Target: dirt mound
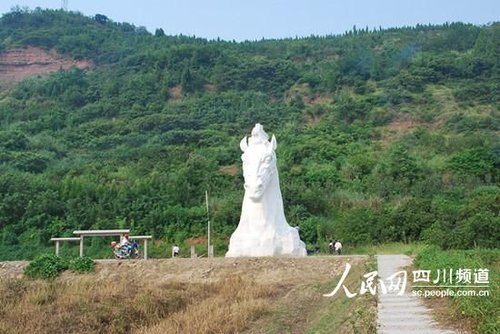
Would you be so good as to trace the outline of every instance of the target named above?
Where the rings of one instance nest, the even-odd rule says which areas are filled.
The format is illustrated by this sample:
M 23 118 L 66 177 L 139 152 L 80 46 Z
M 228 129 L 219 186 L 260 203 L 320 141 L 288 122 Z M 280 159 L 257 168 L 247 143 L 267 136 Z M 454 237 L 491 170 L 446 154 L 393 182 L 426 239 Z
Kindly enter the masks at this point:
M 251 278 L 261 283 L 304 283 L 304 280 L 311 279 L 315 281 L 328 281 L 343 271 L 345 263 L 348 262 L 353 265 L 365 261 L 365 257 L 314 256 L 301 258 L 294 257 L 258 258 L 208 258 L 194 259 L 186 258 L 142 260 L 128 261 L 104 260 L 99 262 L 96 268 L 96 276 L 104 280 L 117 278 L 124 272 L 139 272 L 141 280 L 170 282 L 174 281 L 191 283 L 198 282 L 217 281 L 229 275 L 235 275 Z M 70 275 L 65 278 L 70 279 Z
M 63 69 L 68 69 L 72 67 L 76 67 L 82 69 L 87 69 L 95 66 L 93 62 L 89 60 L 74 60 L 63 56 L 54 51 L 48 52 L 40 48 L 34 47 L 27 47 L 8 50 L 0 54 L 0 81 L 7 82 L 17 82 L 31 75 L 48 74 Z
M 137 277 L 141 280 L 170 282 L 174 281 L 181 282 L 199 282 L 216 281 L 229 275 L 247 276 L 259 282 L 272 283 L 301 283 L 308 279 L 318 281 L 330 280 L 343 271 L 346 262 L 355 265 L 367 260 L 365 256 L 313 256 L 303 257 L 225 258 L 204 258 L 194 259 L 186 258 L 138 260 L 97 260 L 95 278 L 104 280 L 115 279 L 121 276 L 125 272 L 142 273 Z M 27 263 L 26 261 L 11 261 L 9 262 L 0 262 L 0 278 L 20 278 Z M 75 279 L 75 274 L 67 271 L 59 278 L 64 281 Z
M 0 279 L 2 278 L 7 279 L 18 278 L 22 278 L 23 276 L 23 272 L 24 268 L 28 263 L 28 261 L 9 261 L 5 262 L 0 262 Z

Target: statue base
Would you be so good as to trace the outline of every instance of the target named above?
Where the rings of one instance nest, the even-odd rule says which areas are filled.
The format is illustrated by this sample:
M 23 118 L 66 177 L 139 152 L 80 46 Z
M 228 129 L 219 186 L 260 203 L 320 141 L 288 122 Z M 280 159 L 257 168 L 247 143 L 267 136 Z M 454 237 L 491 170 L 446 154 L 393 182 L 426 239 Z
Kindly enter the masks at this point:
M 231 237 L 228 251 L 225 257 L 261 257 L 284 256 L 306 256 L 307 254 L 304 242 L 301 241 L 297 229 L 288 226 L 281 231 L 261 231 L 257 234 L 249 231 L 244 231 L 238 228 Z

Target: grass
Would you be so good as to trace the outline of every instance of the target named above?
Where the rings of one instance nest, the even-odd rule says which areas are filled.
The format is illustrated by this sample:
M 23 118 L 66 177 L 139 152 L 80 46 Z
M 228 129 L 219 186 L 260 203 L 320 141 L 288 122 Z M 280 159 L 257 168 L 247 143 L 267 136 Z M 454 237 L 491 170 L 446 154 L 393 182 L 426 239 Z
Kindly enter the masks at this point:
M 320 311 L 317 318 L 313 323 L 304 333 L 316 334 L 321 333 L 346 333 L 369 334 L 376 333 L 376 297 L 368 293 L 362 296 L 357 296 L 350 299 L 345 295 L 343 291 L 339 290 L 335 296 L 333 296 L 326 307 Z M 376 269 L 376 261 L 372 256 L 371 260 L 363 265 L 352 267 L 344 283 L 351 293 L 359 293 L 359 289 L 363 275 Z M 337 278 L 326 292 L 333 290 L 337 284 L 338 280 Z
M 387 243 L 375 245 L 356 246 L 352 248 L 344 247 L 343 253 L 347 255 L 358 254 L 378 255 L 393 254 L 403 254 L 411 256 L 417 254 L 427 246 L 421 243 L 398 243 Z
M 317 334 L 326 333 L 346 333 L 371 334 L 376 332 L 376 297 L 368 294 L 349 299 L 341 288 L 334 297 L 324 297 L 323 294 L 331 292 L 337 285 L 341 275 L 337 275 L 334 279 L 327 283 L 317 284 L 305 284 L 299 289 L 288 292 L 281 302 L 274 307 L 261 325 L 250 333 L 282 334 L 287 333 L 312 333 Z M 360 265 L 353 266 L 343 284 L 348 287 L 350 292 L 359 292 L 360 285 L 364 274 L 373 270 L 376 265 L 373 257 L 371 260 Z
M 448 318 L 454 319 L 455 322 L 465 321 L 471 326 L 474 333 L 489 334 L 500 334 L 500 249 L 451 250 L 445 251 L 441 250 L 436 247 L 429 247 L 422 250 L 418 255 L 415 262 L 416 267 L 427 270 L 429 270 L 433 273 L 443 269 L 451 268 L 455 270 L 462 269 L 473 269 L 487 268 L 489 271 L 489 297 L 480 297 L 476 296 L 472 297 L 459 296 L 451 299 L 451 307 L 447 310 Z M 460 288 L 449 288 L 456 291 Z M 453 280 L 455 283 L 457 279 L 456 275 Z

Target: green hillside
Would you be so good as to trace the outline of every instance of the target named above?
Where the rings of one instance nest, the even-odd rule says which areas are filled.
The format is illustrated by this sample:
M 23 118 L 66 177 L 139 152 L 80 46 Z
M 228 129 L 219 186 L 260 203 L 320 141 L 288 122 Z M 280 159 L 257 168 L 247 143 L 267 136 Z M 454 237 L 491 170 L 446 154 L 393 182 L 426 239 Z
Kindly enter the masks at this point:
M 0 18 L 0 52 L 27 46 L 37 47 L 75 59 L 92 61 L 96 66 L 89 70 L 72 69 L 29 77 L 17 83 L 3 82 L 0 94 L 0 259 L 29 258 L 48 245 L 50 237 L 70 235 L 74 229 L 131 227 L 134 234 L 152 233 L 155 239 L 180 242 L 206 234 L 205 190 L 209 191 L 211 218 L 216 238 L 216 251 L 221 253 L 238 222 L 243 194 L 239 142 L 258 121 L 278 139 L 278 163 L 287 219 L 291 225 L 300 225 L 301 236 L 309 245 L 332 238 L 341 238 L 346 246 L 392 241 L 424 241 L 447 248 L 500 247 L 499 139 L 500 73 L 500 23 L 481 26 L 459 23 L 373 31 L 354 29 L 340 36 L 246 42 L 213 41 L 183 36 L 167 36 L 160 28 L 153 34 L 127 23 L 116 23 L 101 14 L 91 18 L 61 11 L 16 9 Z

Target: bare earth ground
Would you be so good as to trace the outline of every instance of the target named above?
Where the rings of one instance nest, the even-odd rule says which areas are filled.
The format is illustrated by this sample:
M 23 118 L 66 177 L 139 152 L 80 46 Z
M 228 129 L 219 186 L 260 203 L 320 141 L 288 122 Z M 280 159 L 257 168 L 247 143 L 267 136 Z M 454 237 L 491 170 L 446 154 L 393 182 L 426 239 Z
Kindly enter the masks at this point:
M 26 261 L 9 261 L 7 262 L 0 262 L 0 279 L 10 279 L 19 278 L 19 279 L 23 277 L 23 270 L 25 266 L 30 262 Z
M 296 284 L 307 283 L 308 281 L 323 282 L 331 280 L 344 270 L 344 264 L 348 262 L 355 265 L 367 257 L 362 256 L 350 257 L 317 256 L 319 257 L 289 258 L 210 258 L 190 259 L 186 258 L 164 259 L 141 261 L 126 261 L 104 260 L 100 261 L 97 267 L 96 274 L 100 279 L 112 278 L 120 274 L 124 268 L 129 268 L 135 272 L 141 273 L 141 280 L 145 281 L 154 280 L 158 282 L 169 282 L 174 281 L 196 283 L 216 281 L 229 275 L 236 275 L 250 278 L 258 283 L 275 284 Z
M 44 74 L 55 72 L 61 69 L 68 69 L 72 67 L 83 69 L 91 68 L 95 66 L 92 61 L 86 60 L 74 60 L 61 55 L 54 51 L 46 51 L 40 48 L 28 46 L 30 47 L 19 48 L 8 50 L 0 54 L 0 82 L 17 82 L 31 75 Z
M 264 258 L 206 258 L 192 259 L 188 258 L 137 260 L 97 260 L 95 276 L 97 280 L 106 280 L 113 279 L 121 275 L 126 271 L 138 273 L 137 279 L 143 282 L 154 281 L 159 283 L 167 282 L 199 283 L 216 281 L 229 275 L 237 275 L 252 279 L 259 283 L 298 284 L 310 282 L 324 282 L 332 280 L 343 271 L 347 262 L 354 266 L 366 260 L 367 256 L 314 256 L 301 258 L 292 257 Z M 29 263 L 26 261 L 0 262 L 0 278 L 22 278 L 24 267 Z M 71 280 L 78 276 L 66 271 L 59 279 L 64 281 Z

